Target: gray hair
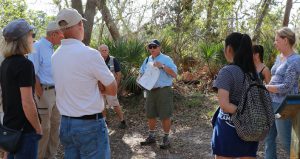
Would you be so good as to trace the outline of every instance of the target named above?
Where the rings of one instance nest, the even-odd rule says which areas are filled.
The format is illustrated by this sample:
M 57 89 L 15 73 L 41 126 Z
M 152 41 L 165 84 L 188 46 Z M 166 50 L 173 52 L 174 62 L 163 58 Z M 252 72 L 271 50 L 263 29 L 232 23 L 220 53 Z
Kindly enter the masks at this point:
M 101 44 L 98 48 L 99 51 L 100 49 L 101 48 L 107 48 L 109 50 L 108 46 L 104 44 Z

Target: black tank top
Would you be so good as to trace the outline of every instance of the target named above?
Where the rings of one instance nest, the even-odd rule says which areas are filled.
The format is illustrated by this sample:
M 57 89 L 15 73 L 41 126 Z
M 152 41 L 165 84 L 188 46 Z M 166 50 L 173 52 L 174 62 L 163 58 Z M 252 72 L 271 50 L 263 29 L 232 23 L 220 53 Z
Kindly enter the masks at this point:
M 263 82 L 265 78 L 263 74 L 264 73 L 262 73 L 265 68 L 265 65 L 259 73 L 258 72 L 258 76 Z

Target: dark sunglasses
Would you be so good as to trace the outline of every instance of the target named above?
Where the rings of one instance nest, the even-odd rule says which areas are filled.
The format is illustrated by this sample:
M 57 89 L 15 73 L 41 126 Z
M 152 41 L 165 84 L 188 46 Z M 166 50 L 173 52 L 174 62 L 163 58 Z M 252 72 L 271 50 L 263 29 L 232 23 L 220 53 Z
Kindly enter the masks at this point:
M 34 33 L 32 33 L 32 38 L 35 38 L 36 36 L 36 34 Z
M 148 49 L 155 49 L 159 46 L 155 45 L 150 45 L 149 44 Z

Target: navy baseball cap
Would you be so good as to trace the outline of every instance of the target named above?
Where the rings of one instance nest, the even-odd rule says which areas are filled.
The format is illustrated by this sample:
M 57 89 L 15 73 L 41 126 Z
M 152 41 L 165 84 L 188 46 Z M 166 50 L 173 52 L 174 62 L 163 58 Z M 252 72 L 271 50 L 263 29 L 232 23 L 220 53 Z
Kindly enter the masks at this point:
M 148 45 L 148 46 L 151 45 L 155 45 L 160 46 L 160 42 L 156 39 L 153 39 Z
M 5 39 L 5 40 L 10 41 L 14 41 L 18 39 L 30 31 L 34 29 L 34 27 L 29 24 L 25 19 L 17 19 L 12 21 L 7 25 L 4 27 L 3 31 L 3 35 Z

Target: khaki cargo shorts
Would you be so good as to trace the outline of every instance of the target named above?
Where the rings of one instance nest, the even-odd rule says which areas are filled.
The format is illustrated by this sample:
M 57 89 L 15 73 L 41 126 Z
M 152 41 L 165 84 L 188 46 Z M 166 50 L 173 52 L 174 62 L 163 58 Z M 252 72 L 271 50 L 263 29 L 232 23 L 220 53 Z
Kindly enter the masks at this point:
M 113 96 L 107 95 L 103 95 L 105 103 L 105 107 L 107 108 L 111 108 L 115 106 L 120 106 L 117 95 Z

